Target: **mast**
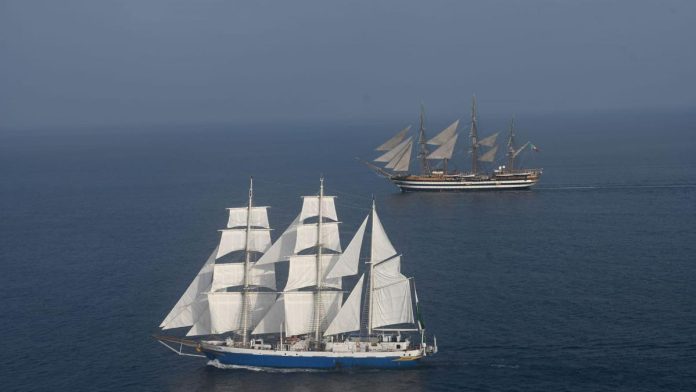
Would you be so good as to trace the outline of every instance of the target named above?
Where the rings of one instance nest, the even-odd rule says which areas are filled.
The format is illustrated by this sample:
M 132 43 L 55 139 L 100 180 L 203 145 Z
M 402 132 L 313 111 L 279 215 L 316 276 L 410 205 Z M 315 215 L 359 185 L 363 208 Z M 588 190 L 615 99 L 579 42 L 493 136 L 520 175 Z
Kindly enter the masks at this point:
M 477 152 L 478 146 L 477 123 L 477 108 L 476 97 L 474 94 L 472 103 L 471 122 L 471 127 L 470 134 L 472 146 L 472 170 L 473 174 L 476 174 L 478 169 L 478 156 Z
M 508 145 L 508 171 L 511 172 L 514 170 L 515 146 L 514 148 L 514 115 L 511 120 L 510 125 Z
M 368 301 L 368 338 L 372 333 L 372 323 L 373 293 L 373 274 L 374 266 L 372 254 L 369 260 L 369 275 L 368 290 L 369 296 Z M 375 202 L 373 195 L 372 205 L 372 209 L 371 213 L 372 215 L 373 225 L 374 227 Z
M 322 265 L 321 261 L 322 257 L 322 246 L 321 242 L 322 234 L 323 206 L 324 186 L 324 179 L 322 175 L 320 178 L 320 191 L 318 201 L 318 214 L 317 237 L 316 273 L 316 280 L 317 284 L 314 302 L 314 313 L 315 335 L 315 341 L 319 341 L 321 334 L 321 317 L 320 313 L 321 303 L 321 294 L 323 286 L 322 277 Z
M 429 169 L 429 165 L 427 159 L 428 151 L 427 146 L 427 142 L 425 134 L 424 115 L 424 106 L 425 105 L 421 104 L 420 118 L 419 139 L 418 138 L 419 148 L 418 157 L 421 162 L 421 170 L 422 174 L 428 174 L 430 170 Z
M 251 253 L 249 249 L 249 245 L 251 229 L 251 218 L 253 202 L 253 177 L 250 177 L 249 198 L 248 202 L 245 252 L 243 286 L 242 325 L 242 344 L 246 347 L 248 340 L 248 325 L 249 303 L 248 293 L 249 287 L 249 269 Z

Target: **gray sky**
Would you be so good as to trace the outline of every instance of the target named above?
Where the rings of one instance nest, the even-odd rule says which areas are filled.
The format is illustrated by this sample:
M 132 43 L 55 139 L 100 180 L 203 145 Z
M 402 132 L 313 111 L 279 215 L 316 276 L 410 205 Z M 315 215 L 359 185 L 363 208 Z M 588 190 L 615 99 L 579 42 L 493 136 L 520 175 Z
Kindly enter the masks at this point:
M 401 118 L 412 122 L 423 100 L 431 115 L 466 116 L 471 95 L 476 92 L 482 112 L 507 114 L 516 113 L 580 112 L 599 110 L 696 107 L 696 1 L 592 0 L 458 1 L 177 1 L 173 0 L 73 1 L 0 0 L 0 128 L 166 123 Z

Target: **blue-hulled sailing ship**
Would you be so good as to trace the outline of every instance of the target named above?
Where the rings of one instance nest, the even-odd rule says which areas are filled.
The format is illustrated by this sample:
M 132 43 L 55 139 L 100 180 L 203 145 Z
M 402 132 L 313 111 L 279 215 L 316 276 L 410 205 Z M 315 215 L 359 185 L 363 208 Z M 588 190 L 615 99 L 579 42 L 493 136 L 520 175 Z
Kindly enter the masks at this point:
M 417 366 L 426 357 L 437 352 L 436 340 L 431 344 L 427 342 L 424 324 L 420 314 L 414 280 L 401 273 L 401 256 L 392 245 L 380 221 L 374 204 L 345 250 L 341 247 L 334 196 L 324 195 L 323 178 L 317 195 L 303 197 L 301 212 L 285 231 L 272 244 L 267 211 L 268 207 L 253 205 L 253 181 L 250 185 L 248 206 L 230 209 L 227 227 L 221 230 L 220 242 L 183 295 L 160 325 L 161 330 L 188 328 L 185 338 L 159 335 L 154 337 L 179 355 L 206 357 L 215 364 L 252 367 L 331 369 L 340 368 L 396 368 Z M 277 290 L 275 266 L 279 263 L 288 263 L 288 275 L 281 290 Z M 370 248 L 367 257 L 360 259 L 369 222 Z M 358 276 L 357 282 L 350 288 L 344 286 L 344 279 Z

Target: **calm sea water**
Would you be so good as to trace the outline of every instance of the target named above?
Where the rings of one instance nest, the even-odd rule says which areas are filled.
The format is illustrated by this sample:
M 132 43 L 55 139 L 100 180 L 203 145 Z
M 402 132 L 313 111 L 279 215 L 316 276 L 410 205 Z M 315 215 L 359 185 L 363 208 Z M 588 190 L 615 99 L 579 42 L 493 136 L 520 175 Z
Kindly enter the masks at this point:
M 0 133 L 0 246 L 2 258 L 0 281 L 2 344 L 0 383 L 2 390 L 202 391 L 451 390 L 655 391 L 696 390 L 696 115 L 599 114 L 573 117 L 518 118 L 520 141 L 533 140 L 543 151 L 525 158 L 529 165 L 545 167 L 544 179 L 534 191 L 454 194 L 403 194 L 354 160 L 354 156 L 372 157 L 371 149 L 403 123 L 226 126 L 10 131 Z M 428 330 L 437 336 L 441 352 L 421 369 L 410 371 L 293 372 L 217 369 L 200 359 L 177 357 L 150 337 L 212 249 L 226 220 L 224 208 L 245 203 L 248 175 L 255 175 L 257 203 L 271 205 L 271 223 L 280 233 L 300 209 L 300 195 L 316 193 L 320 173 L 326 177 L 327 193 L 337 195 L 345 245 L 367 211 L 372 193 L 394 245 L 404 253 L 403 272 L 416 277 Z M 492 120 L 481 129 L 502 128 L 505 122 Z M 447 124 L 446 119 L 431 122 L 431 130 Z

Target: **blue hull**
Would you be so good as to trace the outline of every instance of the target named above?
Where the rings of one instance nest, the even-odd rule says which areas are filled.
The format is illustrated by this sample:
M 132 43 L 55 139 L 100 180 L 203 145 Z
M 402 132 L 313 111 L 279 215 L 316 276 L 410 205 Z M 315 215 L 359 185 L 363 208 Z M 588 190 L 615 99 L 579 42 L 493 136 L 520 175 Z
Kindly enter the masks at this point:
M 234 353 L 223 353 L 206 351 L 205 354 L 210 360 L 216 360 L 222 364 L 229 365 L 257 367 L 286 368 L 319 369 L 360 368 L 411 368 L 420 365 L 420 358 L 416 359 L 400 360 L 399 357 L 375 358 L 333 357 L 304 357 L 269 355 L 265 355 Z

